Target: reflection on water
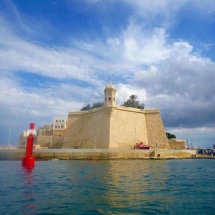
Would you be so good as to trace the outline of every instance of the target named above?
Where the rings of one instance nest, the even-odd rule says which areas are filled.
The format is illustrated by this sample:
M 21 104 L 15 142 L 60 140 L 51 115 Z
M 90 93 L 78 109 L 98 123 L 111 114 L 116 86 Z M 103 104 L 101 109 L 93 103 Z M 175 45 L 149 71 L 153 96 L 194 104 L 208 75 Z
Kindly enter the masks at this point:
M 23 188 L 22 186 L 23 194 L 23 214 L 27 214 L 25 215 L 32 214 L 36 214 L 37 204 L 37 203 L 34 196 L 34 190 L 35 186 L 34 179 L 34 168 L 30 167 L 22 167 L 23 173 Z
M 2 185 L 0 191 L 0 208 L 1 214 L 107 214 L 212 214 L 215 210 L 214 202 L 215 190 L 214 182 L 215 178 L 213 160 L 169 160 L 165 161 L 145 160 L 112 160 L 95 162 L 83 161 L 44 161 L 36 162 L 34 169 L 22 169 L 20 162 L 14 161 L 0 161 L 0 184 Z
M 166 203 L 172 200 L 169 197 L 163 198 L 168 189 L 165 184 L 165 181 L 167 181 L 168 171 L 168 167 L 165 162 L 147 161 L 120 161 L 116 163 L 112 160 L 110 163 L 110 168 L 108 172 L 108 200 L 114 210 L 119 209 L 125 209 L 125 212 L 129 207 L 136 208 L 131 210 L 131 214 L 133 210 L 133 212 L 140 213 L 140 208 L 142 212 L 147 210 L 153 206 L 153 211 L 164 211 Z

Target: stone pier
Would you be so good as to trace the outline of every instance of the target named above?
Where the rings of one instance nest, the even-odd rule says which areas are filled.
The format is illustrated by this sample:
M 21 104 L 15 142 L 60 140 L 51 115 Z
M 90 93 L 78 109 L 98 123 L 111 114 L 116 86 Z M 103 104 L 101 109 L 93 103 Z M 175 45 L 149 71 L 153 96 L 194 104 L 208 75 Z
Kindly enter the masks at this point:
M 99 160 L 108 159 L 106 160 L 113 159 L 176 159 L 191 158 L 196 157 L 196 150 L 136 150 L 116 149 L 34 149 L 33 154 L 36 160 L 42 160 L 57 159 L 61 160 L 86 159 L 95 159 Z M 0 150 L 0 160 L 13 159 L 22 159 L 25 154 L 25 150 L 18 149 L 17 150 Z

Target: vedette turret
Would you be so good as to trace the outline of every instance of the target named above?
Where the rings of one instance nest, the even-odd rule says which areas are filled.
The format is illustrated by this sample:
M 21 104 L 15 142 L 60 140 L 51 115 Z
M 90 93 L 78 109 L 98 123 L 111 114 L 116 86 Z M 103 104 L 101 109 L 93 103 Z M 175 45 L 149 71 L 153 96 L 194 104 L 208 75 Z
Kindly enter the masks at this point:
M 104 91 L 105 97 L 105 106 L 108 107 L 115 107 L 116 105 L 116 89 L 112 84 L 110 81 L 109 84 L 105 87 Z

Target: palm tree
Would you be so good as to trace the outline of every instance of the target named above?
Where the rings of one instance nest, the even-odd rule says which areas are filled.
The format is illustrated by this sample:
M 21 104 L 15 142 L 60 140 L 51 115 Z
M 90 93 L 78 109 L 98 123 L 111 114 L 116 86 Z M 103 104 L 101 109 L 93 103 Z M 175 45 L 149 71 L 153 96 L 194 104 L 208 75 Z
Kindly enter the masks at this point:
M 137 101 L 137 96 L 132 94 L 127 101 L 122 104 L 122 106 L 129 107 L 137 108 L 142 109 L 144 109 L 144 103 L 140 104 L 139 103 L 138 99 Z

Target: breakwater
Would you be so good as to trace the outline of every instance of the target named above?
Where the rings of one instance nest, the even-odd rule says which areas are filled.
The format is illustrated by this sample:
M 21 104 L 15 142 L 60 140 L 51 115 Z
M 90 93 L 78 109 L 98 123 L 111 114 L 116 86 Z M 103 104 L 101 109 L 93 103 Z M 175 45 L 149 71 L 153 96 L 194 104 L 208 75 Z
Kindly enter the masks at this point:
M 33 154 L 36 160 L 61 159 L 59 160 L 89 159 L 100 159 L 98 160 L 107 159 L 175 159 L 192 158 L 196 157 L 196 150 L 136 150 L 130 149 L 132 150 L 110 149 L 34 149 Z M 24 157 L 25 153 L 25 149 L 16 149 L 12 150 L 0 150 L 0 160 L 9 159 L 20 159 Z

